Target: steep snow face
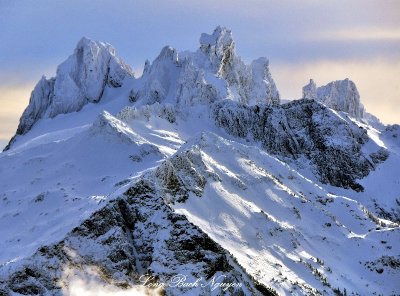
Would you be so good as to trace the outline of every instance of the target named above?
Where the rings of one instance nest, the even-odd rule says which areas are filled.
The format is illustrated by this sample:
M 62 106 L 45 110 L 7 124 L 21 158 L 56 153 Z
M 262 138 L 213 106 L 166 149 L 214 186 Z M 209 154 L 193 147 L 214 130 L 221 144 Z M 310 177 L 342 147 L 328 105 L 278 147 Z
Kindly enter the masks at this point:
M 303 98 L 310 99 L 315 99 L 326 105 L 328 107 L 333 109 L 337 111 L 343 111 L 348 113 L 352 116 L 358 119 L 362 118 L 364 114 L 364 108 L 360 101 L 360 96 L 354 82 L 348 79 L 335 81 L 331 82 L 326 85 L 317 88 L 315 82 L 311 79 L 309 84 L 303 87 Z
M 31 128 L 40 118 L 47 117 L 54 117 L 59 114 L 79 111 L 82 107 L 88 103 L 97 103 L 101 98 L 106 86 L 117 87 L 121 86 L 124 79 L 127 75 L 133 75 L 130 67 L 123 63 L 123 61 L 116 57 L 114 48 L 110 45 L 105 43 L 92 41 L 86 38 L 82 38 L 79 42 L 73 54 L 64 62 L 58 67 L 56 77 L 48 80 L 43 77 L 39 82 L 32 93 L 29 104 L 22 116 L 16 133 L 20 135 L 27 133 Z
M 384 131 L 386 128 L 386 126 L 374 115 L 365 111 L 364 110 L 363 117 L 361 120 L 363 122 L 379 131 Z
M 104 111 L 98 116 L 97 120 L 93 124 L 91 128 L 92 133 L 95 134 L 101 133 L 108 136 L 117 138 L 113 140 L 119 140 L 128 144 L 141 145 L 147 143 L 147 141 L 136 133 L 123 122 L 116 118 L 106 111 Z
M 394 174 L 385 177 L 385 171 L 399 163 L 398 157 L 379 165 L 373 178 L 362 182 L 365 194 L 320 183 L 319 175 L 301 155 L 315 145 L 327 145 L 327 158 L 337 154 L 339 160 L 328 160 L 320 165 L 342 167 L 340 145 L 351 151 L 368 146 L 365 157 L 380 148 L 366 140 L 366 131 L 359 128 L 352 121 L 314 101 L 303 100 L 278 107 L 250 107 L 226 100 L 214 104 L 224 106 L 224 113 L 220 107 L 218 120 L 225 121 L 220 115 L 225 114 L 236 134 L 225 129 L 232 137 L 220 129 L 208 125 L 213 122 L 205 111 L 198 118 L 195 107 L 186 121 L 174 107 L 157 104 L 124 108 L 115 116 L 103 111 L 83 133 L 66 140 L 20 151 L 16 148 L 4 153 L 0 161 L 8 179 L 3 185 L 1 225 L 15 225 L 20 231 L 3 231 L 2 261 L 4 265 L 0 267 L 0 291 L 32 293 L 36 291 L 63 294 L 61 288 L 70 286 L 70 279 L 65 276 L 68 266 L 76 266 L 86 278 L 89 266 L 107 273 L 96 274 L 100 284 L 107 282 L 126 287 L 138 284 L 140 275 L 150 274 L 163 281 L 180 272 L 191 278 L 223 275 L 245 284 L 244 295 L 268 295 L 269 290 L 262 285 L 271 286 L 283 295 L 290 295 L 294 289 L 300 295 L 318 294 L 325 290 L 327 295 L 333 295 L 336 288 L 362 294 L 373 292 L 387 294 L 394 293 L 398 276 L 396 246 L 399 239 L 398 224 L 380 219 L 364 206 L 380 189 L 372 185 L 376 177 L 385 188 L 384 194 L 387 206 L 392 207 L 399 193 Z M 249 136 L 246 142 L 237 126 L 249 129 L 254 135 L 266 133 L 276 145 L 259 147 Z M 193 287 L 183 290 L 167 287 L 167 292 L 174 294 L 210 295 L 210 290 Z M 285 150 L 290 137 L 298 140 L 300 153 L 296 161 L 290 161 L 291 154 Z M 266 121 L 266 126 L 248 125 L 241 114 L 247 112 L 249 120 Z M 329 127 L 344 121 L 336 135 Z M 218 135 L 208 132 L 195 135 L 197 130 L 214 130 Z M 395 126 L 387 136 L 397 135 L 398 131 Z M 25 228 L 25 221 L 31 221 L 35 227 Z M 360 161 L 356 152 L 350 163 Z M 378 168 L 387 164 L 391 166 L 383 171 Z M 180 150 L 172 156 L 164 151 L 175 151 Z M 377 205 L 386 204 L 378 198 Z M 21 189 L 20 183 L 29 184 Z M 310 134 L 321 135 L 314 139 Z M 161 163 L 157 161 L 169 157 Z
M 118 194 L 118 190 L 143 172 L 158 165 L 160 161 L 173 153 L 175 143 L 154 131 L 151 133 L 160 140 L 150 142 L 144 138 L 149 136 L 149 132 L 138 132 L 105 111 L 98 116 L 92 125 L 85 125 L 72 131 L 63 130 L 49 134 L 36 145 L 32 144 L 0 154 L 0 173 L 2 177 L 0 181 L 1 202 L 0 225 L 14 225 L 13 229 L 0 227 L 1 238 L 0 250 L 9 250 L 0 252 L 0 266 L 10 261 L 29 256 L 43 244 L 60 239 L 78 223 L 104 204 L 108 199 L 112 199 L 115 193 Z M 73 134 L 68 138 L 67 133 Z

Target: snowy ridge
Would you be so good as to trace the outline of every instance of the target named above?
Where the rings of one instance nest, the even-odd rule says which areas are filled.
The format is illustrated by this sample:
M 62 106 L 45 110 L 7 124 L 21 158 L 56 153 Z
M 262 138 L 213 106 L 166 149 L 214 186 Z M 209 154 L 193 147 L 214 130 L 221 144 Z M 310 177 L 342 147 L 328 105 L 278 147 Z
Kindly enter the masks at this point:
M 208 104 L 221 99 L 228 98 L 249 104 L 263 103 L 268 104 L 279 104 L 279 95 L 274 82 L 269 72 L 268 61 L 264 58 L 256 60 L 251 65 L 247 65 L 235 54 L 235 46 L 232 36 L 231 31 L 225 28 L 217 27 L 212 35 L 202 34 L 200 41 L 200 49 L 195 53 L 185 52 L 179 53 L 174 49 L 168 46 L 163 48 L 160 54 L 151 65 L 146 63 L 143 75 L 131 92 L 131 101 L 151 104 L 158 102 L 171 103 L 183 107 L 199 104 Z
M 115 56 L 115 49 L 107 43 L 97 42 L 84 38 L 79 42 L 73 54 L 63 63 L 58 67 L 56 77 L 47 80 L 44 76 L 39 82 L 32 93 L 29 104 L 21 118 L 16 134 L 7 146 L 6 150 L 10 148 L 19 135 L 27 133 L 41 118 L 54 117 L 58 115 L 78 111 L 88 103 L 98 103 L 106 89 L 121 87 L 126 77 L 132 77 L 126 81 L 131 89 L 129 97 L 131 102 L 139 102 L 143 105 L 150 105 L 158 102 L 176 104 L 183 107 L 199 104 L 208 104 L 218 100 L 228 98 L 248 104 L 279 104 L 279 94 L 269 71 L 269 64 L 267 58 L 261 58 L 246 66 L 235 52 L 235 47 L 230 30 L 218 26 L 211 35 L 203 34 L 200 39 L 200 47 L 198 51 L 181 53 L 169 46 L 164 47 L 159 55 L 152 63 L 146 62 L 143 74 L 140 78 L 134 80 L 132 71 L 123 61 Z
M 280 105 L 279 95 L 270 73 L 268 59 L 260 58 L 247 65 L 237 56 L 231 30 L 218 26 L 212 34 L 201 34 L 199 50 L 180 52 L 167 45 L 153 62 L 146 61 L 143 75 L 136 79 L 109 44 L 82 39 L 71 57 L 59 67 L 55 78 L 41 80 L 33 91 L 29 106 L 22 116 L 19 130 L 6 151 L 0 154 L 0 225 L 11 225 L 0 230 L 0 295 L 60 295 L 69 293 L 76 277 L 81 281 L 93 277 L 98 286 L 111 285 L 115 291 L 141 287 L 143 292 L 171 295 L 221 295 L 224 288 L 196 287 L 162 287 L 156 291 L 141 284 L 140 276 L 151 275 L 153 284 L 165 282 L 181 272 L 191 281 L 201 278 L 207 280 L 222 276 L 229 282 L 243 283 L 224 292 L 229 295 L 340 295 L 397 294 L 400 271 L 399 241 L 400 205 L 400 182 L 397 171 L 400 164 L 399 125 L 384 127 L 378 119 L 363 113 L 357 90 L 350 80 L 338 81 L 321 88 L 312 83 L 304 88 L 305 98 Z

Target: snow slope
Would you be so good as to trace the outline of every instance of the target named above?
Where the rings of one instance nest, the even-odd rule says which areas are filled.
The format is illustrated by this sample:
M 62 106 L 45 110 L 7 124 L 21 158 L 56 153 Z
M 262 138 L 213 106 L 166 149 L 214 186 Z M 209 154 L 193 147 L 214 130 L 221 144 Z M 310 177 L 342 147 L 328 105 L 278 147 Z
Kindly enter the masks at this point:
M 223 247 L 230 251 L 246 269 L 261 282 L 271 286 L 281 294 L 302 293 L 298 290 L 308 293 L 323 293 L 338 287 L 364 295 L 371 294 L 396 294 L 398 287 L 398 271 L 387 268 L 382 275 L 376 271 L 382 265 L 367 267 L 368 263 L 383 256 L 398 256 L 398 241 L 400 233 L 397 224 L 378 219 L 371 219 L 370 214 L 361 203 L 351 197 L 351 193 L 345 196 L 330 191 L 314 178 L 310 179 L 301 174 L 295 165 L 289 165 L 257 148 L 225 139 L 214 134 L 205 133 L 187 149 L 199 152 L 207 169 L 219 177 L 207 178 L 207 184 L 201 197 L 193 196 L 187 201 L 174 206 L 177 211 L 187 216 L 194 224 L 198 225 Z

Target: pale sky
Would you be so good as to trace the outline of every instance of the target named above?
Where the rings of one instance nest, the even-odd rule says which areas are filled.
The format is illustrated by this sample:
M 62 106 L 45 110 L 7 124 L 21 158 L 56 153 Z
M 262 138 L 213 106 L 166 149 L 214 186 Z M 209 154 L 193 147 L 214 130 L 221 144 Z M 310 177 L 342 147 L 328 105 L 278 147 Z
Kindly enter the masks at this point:
M 195 50 L 198 46 L 198 40 L 202 32 L 211 32 L 218 24 L 232 29 L 238 53 L 247 63 L 263 55 L 270 60 L 270 68 L 282 98 L 301 98 L 301 89 L 312 77 L 319 86 L 334 80 L 349 78 L 356 83 L 363 103 L 369 112 L 375 114 L 385 123 L 400 123 L 400 29 L 400 0 L 333 0 L 322 1 L 312 0 L 302 1 L 274 0 L 221 1 L 209 0 L 195 1 L 173 0 L 169 1 L 87 0 L 36 0 L 0 1 L 0 148 L 4 145 L 15 132 L 19 118 L 28 102 L 31 90 L 43 74 L 49 77 L 53 76 L 57 66 L 70 55 L 79 39 L 83 36 L 113 44 L 119 56 L 139 72 L 146 59 L 153 60 L 166 44 L 181 50 Z

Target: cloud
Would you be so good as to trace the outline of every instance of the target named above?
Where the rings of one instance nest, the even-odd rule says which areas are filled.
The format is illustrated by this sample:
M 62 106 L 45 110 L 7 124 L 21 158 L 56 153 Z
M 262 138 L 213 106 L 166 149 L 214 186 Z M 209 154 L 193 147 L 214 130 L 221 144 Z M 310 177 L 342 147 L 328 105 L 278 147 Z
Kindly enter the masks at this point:
M 321 31 L 315 34 L 308 34 L 307 39 L 312 40 L 330 40 L 343 41 L 347 40 L 360 41 L 366 40 L 387 41 L 400 41 L 400 29 L 396 28 L 366 28 L 352 28 L 335 30 Z
M 399 44 L 383 45 L 378 43 L 350 45 L 352 50 L 342 37 L 348 36 L 347 29 L 353 37 L 353 28 L 366 33 L 371 28 L 378 28 L 382 31 L 392 32 L 400 27 L 400 2 L 391 0 L 384 1 L 374 0 L 296 1 L 282 0 L 216 1 L 212 0 L 194 1 L 171 0 L 167 1 L 135 1 L 121 0 L 116 4 L 110 0 L 93 1 L 85 0 L 56 1 L 50 0 L 37 1 L 18 1 L 0 2 L 0 41 L 0 56 L 1 72 L 19 69 L 18 73 L 23 74 L 50 64 L 54 67 L 71 53 L 77 41 L 83 36 L 109 42 L 116 47 L 119 55 L 131 65 L 142 64 L 146 58 L 153 59 L 164 45 L 170 45 L 179 49 L 193 49 L 197 47 L 200 33 L 210 31 L 217 25 L 226 25 L 232 29 L 238 45 L 240 54 L 249 59 L 262 55 L 270 58 L 283 60 L 310 59 L 340 55 L 343 57 L 384 55 L 390 52 L 399 52 Z M 318 43 L 310 43 L 306 36 L 326 36 L 326 32 L 335 32 L 337 36 L 332 40 L 320 39 Z M 39 71 L 35 78 L 45 72 Z M 74 21 L 69 17 L 73 15 Z
M 102 274 L 100 270 L 97 266 L 84 266 L 81 270 L 65 267 L 62 277 L 61 282 L 63 294 L 73 296 L 130 296 L 134 295 L 141 296 L 160 296 L 162 294 L 160 289 L 151 289 L 141 285 L 136 285 L 126 289 L 119 288 L 114 285 L 105 282 L 104 277 L 100 276 Z M 110 282 L 110 279 L 106 280 Z
M 307 84 L 310 78 L 313 78 L 319 87 L 332 81 L 348 78 L 354 81 L 359 91 L 361 97 L 361 101 L 369 112 L 377 116 L 385 123 L 400 123 L 400 86 L 398 80 L 400 76 L 400 61 L 394 61 L 386 59 L 376 59 L 374 60 L 358 60 L 316 61 L 294 64 L 290 63 L 286 64 L 282 63 L 277 64 L 271 63 L 271 71 L 283 98 L 287 98 L 296 99 L 302 97 L 302 87 Z
M 64 292 L 67 292 L 67 295 L 74 296 L 130 296 L 134 295 L 141 296 L 159 296 L 163 294 L 151 291 L 147 289 L 140 285 L 123 290 L 110 285 L 105 285 L 93 280 L 85 280 L 78 278 L 74 278 L 69 284 L 69 288 L 64 290 Z

